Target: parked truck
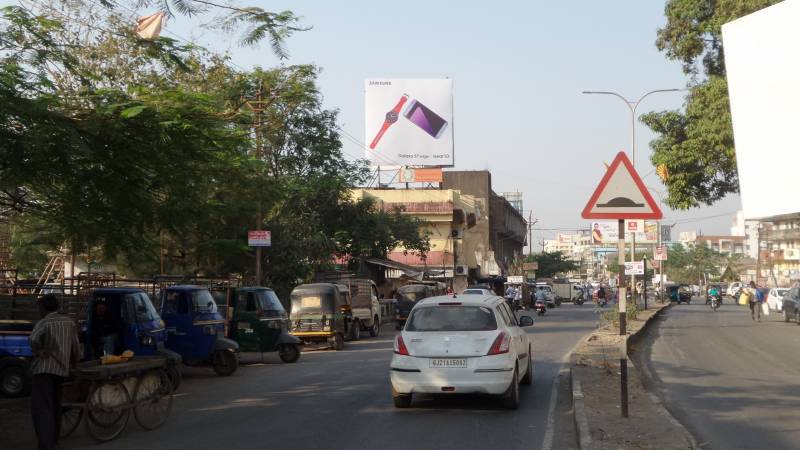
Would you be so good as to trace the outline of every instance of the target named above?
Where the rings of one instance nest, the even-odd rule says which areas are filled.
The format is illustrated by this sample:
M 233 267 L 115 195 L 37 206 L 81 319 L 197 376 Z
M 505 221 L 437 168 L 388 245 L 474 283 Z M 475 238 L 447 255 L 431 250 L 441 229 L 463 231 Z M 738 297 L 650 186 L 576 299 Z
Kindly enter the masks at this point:
M 352 339 L 359 339 L 361 331 L 369 332 L 370 336 L 375 337 L 380 333 L 380 326 L 382 322 L 382 314 L 381 305 L 376 284 L 372 280 L 368 279 L 349 278 L 337 281 L 337 284 L 343 284 L 349 288 L 351 299 L 351 307 L 353 320 L 356 321 L 358 326 L 354 326 Z

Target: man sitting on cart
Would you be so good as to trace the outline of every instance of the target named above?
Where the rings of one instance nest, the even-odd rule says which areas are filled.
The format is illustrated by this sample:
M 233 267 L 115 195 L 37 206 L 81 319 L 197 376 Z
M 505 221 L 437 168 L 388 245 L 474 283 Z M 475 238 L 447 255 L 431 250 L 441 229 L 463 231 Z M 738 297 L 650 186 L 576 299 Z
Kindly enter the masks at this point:
M 92 330 L 92 336 L 94 337 L 93 348 L 96 357 L 107 355 L 114 355 L 118 353 L 117 349 L 119 340 L 118 328 L 105 301 L 95 301 L 95 308 L 91 322 Z
M 59 313 L 59 300 L 54 294 L 46 294 L 38 300 L 38 308 L 41 319 L 35 325 L 30 336 L 30 342 L 34 357 L 31 366 L 32 381 L 31 402 L 34 427 L 38 440 L 38 449 L 55 449 L 60 433 L 61 405 L 61 385 L 65 377 L 69 375 L 70 368 L 75 366 L 80 359 L 81 350 L 75 322 L 67 316 Z

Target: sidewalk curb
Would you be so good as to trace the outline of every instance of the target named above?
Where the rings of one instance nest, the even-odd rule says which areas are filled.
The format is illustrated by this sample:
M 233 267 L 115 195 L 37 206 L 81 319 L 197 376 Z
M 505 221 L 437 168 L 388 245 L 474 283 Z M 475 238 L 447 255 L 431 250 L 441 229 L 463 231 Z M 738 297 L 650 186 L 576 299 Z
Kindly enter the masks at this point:
M 570 377 L 572 398 L 573 416 L 578 438 L 578 447 L 582 450 L 587 450 L 591 448 L 591 433 L 585 411 L 584 397 L 580 380 L 573 376 L 572 369 L 570 369 Z
M 690 449 L 694 450 L 701 448 L 695 438 L 689 431 L 676 417 L 671 414 L 664 404 L 660 397 L 649 389 L 645 388 L 648 396 L 652 402 L 661 412 L 664 417 L 671 423 L 682 431 Z M 635 363 L 634 358 L 628 358 L 630 364 L 636 368 L 648 382 L 648 384 L 652 384 L 653 377 L 647 364 L 639 365 Z M 629 337 L 628 342 L 635 336 L 637 336 L 650 325 L 651 321 L 662 315 L 662 312 L 670 308 L 674 305 L 671 302 L 667 307 L 663 308 L 657 313 L 650 317 L 646 323 L 636 334 Z
M 570 368 L 570 379 L 574 420 L 578 438 L 578 448 L 582 450 L 590 450 L 592 446 L 591 433 L 585 410 L 584 396 L 580 380 L 574 376 L 572 368 Z M 668 410 L 656 394 L 647 392 L 649 398 L 667 420 L 682 431 L 690 449 L 700 449 L 696 440 L 686 427 L 677 420 Z M 643 326 L 633 334 L 627 336 L 627 343 L 626 348 L 630 349 L 631 341 L 637 342 L 655 319 L 661 316 L 663 312 L 671 308 L 674 304 L 670 303 L 647 319 Z M 649 380 L 653 380 L 648 368 L 643 369 L 635 364 L 632 358 L 628 357 L 628 362 Z M 570 361 L 572 358 L 573 350 L 570 354 Z

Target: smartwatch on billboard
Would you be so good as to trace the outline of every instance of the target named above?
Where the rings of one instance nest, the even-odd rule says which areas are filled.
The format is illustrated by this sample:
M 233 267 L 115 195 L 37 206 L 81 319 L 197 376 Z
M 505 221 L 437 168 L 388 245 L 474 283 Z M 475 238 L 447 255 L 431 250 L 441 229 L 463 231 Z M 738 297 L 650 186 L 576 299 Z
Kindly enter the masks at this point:
M 398 121 L 399 115 L 408 99 L 408 95 L 404 94 L 393 108 L 389 111 L 386 114 L 384 122 L 381 128 L 371 143 L 369 148 L 374 150 L 377 145 L 384 134 L 388 129 L 391 125 Z

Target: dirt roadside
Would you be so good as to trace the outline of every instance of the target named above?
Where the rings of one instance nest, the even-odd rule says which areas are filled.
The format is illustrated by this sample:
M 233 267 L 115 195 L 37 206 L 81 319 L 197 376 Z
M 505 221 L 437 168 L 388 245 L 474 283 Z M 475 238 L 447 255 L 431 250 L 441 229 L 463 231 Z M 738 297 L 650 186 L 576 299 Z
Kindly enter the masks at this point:
M 685 428 L 676 421 L 659 402 L 656 397 L 645 390 L 639 370 L 632 361 L 628 359 L 629 418 L 622 418 L 620 412 L 620 356 L 624 337 L 618 335 L 618 330 L 607 324 L 585 337 L 572 355 L 570 363 L 573 383 L 578 380 L 583 392 L 583 409 L 585 413 L 584 423 L 588 425 L 591 442 L 583 447 L 598 450 L 643 449 L 685 450 L 694 448 L 694 441 Z M 636 320 L 627 323 L 629 353 L 635 351 L 635 336 L 664 308 L 670 304 L 657 304 L 648 310 L 640 312 Z

